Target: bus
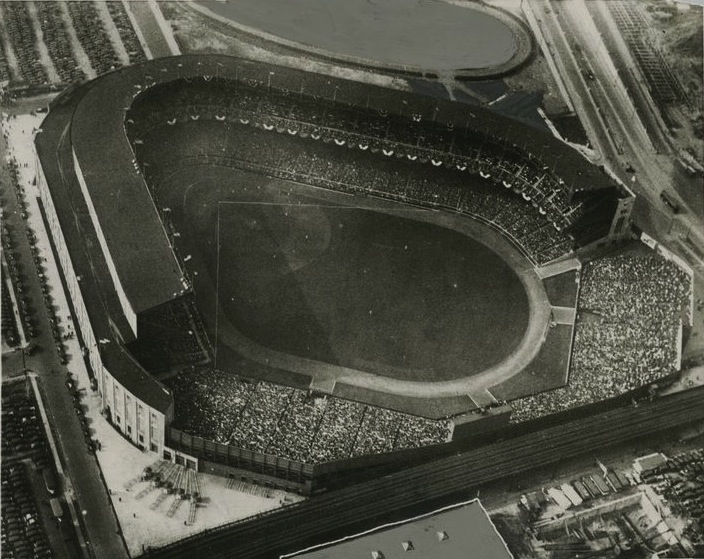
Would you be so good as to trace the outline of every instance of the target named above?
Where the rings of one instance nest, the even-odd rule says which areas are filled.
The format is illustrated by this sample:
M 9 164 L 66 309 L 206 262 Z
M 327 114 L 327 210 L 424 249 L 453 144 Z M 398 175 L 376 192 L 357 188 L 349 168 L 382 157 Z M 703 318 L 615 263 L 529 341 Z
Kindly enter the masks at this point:
M 670 196 L 663 190 L 660 195 L 660 199 L 667 205 L 674 214 L 679 214 L 681 209 L 679 204 L 672 200 Z

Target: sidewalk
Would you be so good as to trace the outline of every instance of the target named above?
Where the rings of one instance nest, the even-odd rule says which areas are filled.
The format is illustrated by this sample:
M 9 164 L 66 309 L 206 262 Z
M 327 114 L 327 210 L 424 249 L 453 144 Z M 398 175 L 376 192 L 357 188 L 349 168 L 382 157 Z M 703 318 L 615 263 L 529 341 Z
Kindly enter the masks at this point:
M 72 521 L 76 532 L 83 556 L 89 558 L 91 555 L 87 547 L 76 509 L 75 496 L 70 478 L 67 477 L 63 469 L 58 451 L 39 388 L 36 373 L 30 373 L 29 377 L 45 431 L 51 452 L 52 457 L 58 474 L 63 483 L 64 491 L 64 497 L 68 506 Z
M 27 217 L 25 221 L 13 213 L 12 227 L 17 238 L 16 252 L 20 255 L 24 276 L 23 287 L 33 310 L 33 320 L 37 326 L 36 351 L 26 358 L 28 368 L 36 372 L 41 379 L 40 388 L 45 407 L 46 419 L 52 428 L 57 452 L 67 480 L 67 484 L 80 508 L 85 540 L 85 548 L 94 558 L 127 559 L 127 550 L 119 534 L 119 526 L 110 505 L 97 461 L 94 456 L 88 453 L 83 428 L 76 414 L 71 396 L 65 385 L 67 370 L 61 363 L 57 353 L 50 323 L 53 314 L 55 323 L 62 335 L 74 332 L 69 309 L 39 208 L 37 186 L 32 184 L 35 179 L 35 156 L 32 138 L 34 129 L 40 126 L 41 116 L 19 115 L 2 122 L 2 129 L 8 133 L 7 155 L 15 158 L 18 164 L 18 181 L 24 192 Z M 75 338 L 67 340 L 69 367 L 78 375 L 87 378 L 80 349 Z M 37 270 L 25 231 L 28 226 L 36 235 L 36 244 L 41 270 Z M 45 282 L 54 312 L 48 313 L 40 279 Z M 79 387 L 90 391 L 88 383 L 81 380 Z
M 204 504 L 197 509 L 195 523 L 187 525 L 191 503 L 185 500 L 170 518 L 166 514 L 173 502 L 173 495 L 154 506 L 160 490 L 150 490 L 148 482 L 137 481 L 146 466 L 153 465 L 160 457 L 151 452 L 142 452 L 121 436 L 101 414 L 102 403 L 99 393 L 93 392 L 77 335 L 63 341 L 68 348 L 69 366 L 72 382 L 81 395 L 81 402 L 92 438 L 100 442 L 101 448 L 95 455 L 96 460 L 87 452 L 83 434 L 75 414 L 69 392 L 64 384 L 66 377 L 59 365 L 43 366 L 37 361 L 46 357 L 52 347 L 28 359 L 28 366 L 38 371 L 45 389 L 46 419 L 54 428 L 57 435 L 56 450 L 65 463 L 63 467 L 68 480 L 67 486 L 73 491 L 80 506 L 88 537 L 86 544 L 97 559 L 110 559 L 138 555 L 148 546 L 161 546 L 209 528 L 279 507 L 286 493 L 277 492 L 275 498 L 265 498 L 228 489 L 224 478 L 199 473 Z M 45 279 L 51 287 L 51 295 L 58 326 L 64 334 L 76 333 L 69 306 L 39 207 L 39 191 L 34 182 L 34 153 L 31 130 L 40 126 L 41 117 L 21 115 L 2 125 L 9 133 L 9 150 L 19 164 L 19 177 L 26 194 L 28 225 L 34 230 Z M 299 500 L 297 495 L 288 495 L 290 501 Z M 123 536 L 126 549 L 116 534 Z

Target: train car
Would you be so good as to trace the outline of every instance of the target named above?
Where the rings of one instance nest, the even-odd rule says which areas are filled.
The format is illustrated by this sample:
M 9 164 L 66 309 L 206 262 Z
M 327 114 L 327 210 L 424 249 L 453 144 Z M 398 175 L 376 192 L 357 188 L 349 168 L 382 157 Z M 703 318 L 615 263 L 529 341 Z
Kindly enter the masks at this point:
M 613 471 L 611 471 L 606 474 L 606 480 L 611 486 L 615 492 L 622 490 L 624 486 Z
M 50 501 L 50 505 L 53 513 L 56 518 L 61 521 L 63 514 L 63 510 L 61 504 L 57 498 L 51 498 Z
M 628 488 L 631 484 L 624 473 L 615 470 L 614 472 L 616 476 L 619 480 L 624 488 Z
M 562 491 L 561 489 L 555 487 L 551 487 L 546 490 L 548 495 L 561 509 L 566 510 L 570 508 L 574 505 L 573 504 Z
M 584 485 L 593 498 L 600 497 L 602 495 L 600 491 L 590 476 L 584 476 L 581 480 Z
M 667 207 L 671 210 L 673 214 L 680 214 L 681 209 L 678 203 L 676 202 L 663 190 L 660 195 L 661 200 L 664 202 Z
M 575 490 L 579 495 L 582 499 L 584 501 L 590 500 L 592 497 L 591 493 L 590 493 L 582 482 L 577 480 L 572 483 Z
M 593 481 L 602 495 L 606 495 L 610 493 L 609 487 L 603 479 L 599 476 L 590 476 Z

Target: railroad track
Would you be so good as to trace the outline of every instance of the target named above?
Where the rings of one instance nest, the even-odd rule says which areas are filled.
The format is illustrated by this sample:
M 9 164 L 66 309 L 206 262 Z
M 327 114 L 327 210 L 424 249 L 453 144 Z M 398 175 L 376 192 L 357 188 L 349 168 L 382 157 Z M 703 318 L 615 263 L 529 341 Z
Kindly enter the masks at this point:
M 147 552 L 142 557 L 151 559 L 192 557 L 196 553 L 205 553 L 209 558 L 272 559 L 282 554 L 401 518 L 409 513 L 427 512 L 436 506 L 471 496 L 476 488 L 486 483 L 587 453 L 603 447 L 624 443 L 644 434 L 665 430 L 704 418 L 704 388 L 698 388 L 639 404 L 637 408 L 631 406 L 608 411 L 597 416 L 580 419 L 414 467 L 374 480 L 327 493 L 264 515 L 210 530 L 159 549 Z

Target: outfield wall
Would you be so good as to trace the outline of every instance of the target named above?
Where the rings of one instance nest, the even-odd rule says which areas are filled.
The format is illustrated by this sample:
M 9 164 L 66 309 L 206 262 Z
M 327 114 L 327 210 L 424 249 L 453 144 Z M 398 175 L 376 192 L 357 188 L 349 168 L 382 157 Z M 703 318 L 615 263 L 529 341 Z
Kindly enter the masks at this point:
M 309 495 L 394 471 L 412 464 L 419 464 L 446 455 L 473 444 L 477 436 L 482 438 L 491 437 L 497 430 L 508 425 L 508 408 L 504 408 L 504 413 L 487 415 L 474 419 L 473 426 L 483 426 L 465 434 L 457 440 L 415 448 L 411 448 L 378 454 L 371 454 L 327 462 L 312 464 L 246 449 L 233 445 L 217 443 L 168 426 L 166 445 L 168 449 L 197 459 L 198 471 L 234 478 L 249 483 Z
M 274 487 L 309 495 L 312 489 L 312 482 L 315 475 L 314 466 L 298 461 L 281 458 L 273 455 L 252 451 L 235 446 L 218 443 L 168 427 L 168 446 L 176 451 L 185 453 L 198 458 L 199 471 L 214 474 L 231 477 L 252 483 Z

